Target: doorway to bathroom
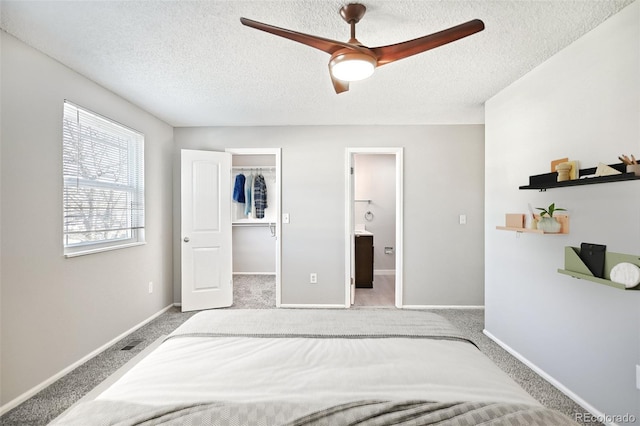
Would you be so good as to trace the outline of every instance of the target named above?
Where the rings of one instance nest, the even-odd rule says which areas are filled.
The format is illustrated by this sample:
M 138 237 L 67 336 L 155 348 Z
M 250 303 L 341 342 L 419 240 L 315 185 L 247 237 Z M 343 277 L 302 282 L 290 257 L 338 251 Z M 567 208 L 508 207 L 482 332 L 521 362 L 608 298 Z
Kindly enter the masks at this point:
M 402 216 L 402 174 L 402 161 L 403 149 L 398 147 L 386 148 L 347 148 L 346 156 L 345 247 L 345 264 L 347 265 L 345 277 L 345 307 L 376 306 L 402 307 Z

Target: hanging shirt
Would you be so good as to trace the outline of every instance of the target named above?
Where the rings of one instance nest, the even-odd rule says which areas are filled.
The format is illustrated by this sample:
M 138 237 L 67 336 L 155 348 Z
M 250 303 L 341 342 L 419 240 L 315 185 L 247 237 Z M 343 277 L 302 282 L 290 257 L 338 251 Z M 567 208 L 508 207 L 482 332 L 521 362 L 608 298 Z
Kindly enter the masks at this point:
M 266 185 L 265 180 L 262 174 L 260 174 L 255 177 L 253 194 L 255 210 L 255 218 L 264 218 L 264 211 L 267 207 L 267 189 Z
M 245 182 L 245 175 L 241 173 L 236 176 L 234 187 L 233 196 L 233 200 L 239 203 L 245 203 L 245 194 L 244 190 Z
M 244 187 L 245 199 L 246 205 L 245 203 L 244 215 L 249 216 L 252 212 L 252 194 L 254 182 L 254 177 L 251 173 L 246 179 Z

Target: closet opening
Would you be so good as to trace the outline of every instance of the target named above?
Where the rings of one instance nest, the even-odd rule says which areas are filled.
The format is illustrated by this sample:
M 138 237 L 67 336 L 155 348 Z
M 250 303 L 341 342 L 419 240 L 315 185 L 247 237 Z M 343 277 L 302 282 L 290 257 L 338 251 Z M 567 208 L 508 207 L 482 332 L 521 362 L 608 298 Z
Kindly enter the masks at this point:
M 280 272 L 280 233 L 281 227 L 280 216 L 280 149 L 256 149 L 227 149 L 232 155 L 231 179 L 232 189 L 232 254 L 233 264 L 232 268 L 234 288 L 234 304 L 240 306 L 244 303 L 255 305 L 280 307 Z

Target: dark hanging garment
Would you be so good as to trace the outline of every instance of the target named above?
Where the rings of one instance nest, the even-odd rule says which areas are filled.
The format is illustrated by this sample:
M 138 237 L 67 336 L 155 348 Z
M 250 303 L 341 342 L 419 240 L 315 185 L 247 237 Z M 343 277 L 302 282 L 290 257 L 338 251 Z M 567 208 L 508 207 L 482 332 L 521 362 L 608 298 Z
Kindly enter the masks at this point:
M 255 177 L 254 186 L 254 190 L 253 194 L 255 209 L 255 218 L 264 218 L 264 211 L 267 207 L 267 189 L 266 185 L 265 180 L 262 174 L 260 174 Z
M 233 200 L 239 203 L 245 203 L 245 194 L 244 190 L 245 182 L 245 176 L 241 173 L 236 176 L 234 187 L 233 196 Z

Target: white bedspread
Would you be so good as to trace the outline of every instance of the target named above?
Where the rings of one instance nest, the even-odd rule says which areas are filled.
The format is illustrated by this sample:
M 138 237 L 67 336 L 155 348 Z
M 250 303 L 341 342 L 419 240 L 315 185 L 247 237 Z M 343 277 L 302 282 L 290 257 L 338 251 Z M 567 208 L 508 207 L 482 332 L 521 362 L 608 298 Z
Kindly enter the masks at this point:
M 473 345 L 464 341 L 403 337 L 367 338 L 249 337 L 202 337 L 201 336 L 170 338 L 107 390 L 98 396 L 96 400 L 119 400 L 150 405 L 215 401 L 248 402 L 272 401 L 325 403 L 330 406 L 348 401 L 370 399 L 398 400 L 417 399 L 429 401 L 494 401 L 540 405 Z M 188 325 L 185 330 L 192 332 Z

